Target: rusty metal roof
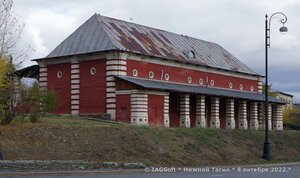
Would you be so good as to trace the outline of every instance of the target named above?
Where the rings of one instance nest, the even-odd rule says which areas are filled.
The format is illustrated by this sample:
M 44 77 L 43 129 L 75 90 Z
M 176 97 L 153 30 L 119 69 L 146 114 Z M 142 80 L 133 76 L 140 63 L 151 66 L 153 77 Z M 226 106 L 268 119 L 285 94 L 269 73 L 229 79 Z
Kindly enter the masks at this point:
M 203 86 L 199 86 L 188 84 L 181 84 L 163 81 L 155 80 L 150 80 L 131 77 L 125 76 L 115 76 L 118 78 L 125 81 L 132 83 L 145 89 L 150 89 L 165 91 L 182 92 L 184 93 L 199 94 L 215 96 L 220 96 L 232 98 L 237 98 L 262 102 L 265 101 L 265 96 L 266 95 L 253 92 L 239 91 L 226 89 L 211 87 Z M 269 96 L 269 101 L 273 103 L 285 104 L 285 102 L 280 99 L 279 99 Z
M 209 42 L 194 38 L 165 31 L 137 24 L 95 14 L 82 25 L 59 45 L 45 58 L 50 58 L 64 56 L 112 50 L 119 50 L 128 51 L 136 53 L 190 63 L 210 67 L 255 75 L 259 75 L 249 68 L 221 46 L 215 43 Z

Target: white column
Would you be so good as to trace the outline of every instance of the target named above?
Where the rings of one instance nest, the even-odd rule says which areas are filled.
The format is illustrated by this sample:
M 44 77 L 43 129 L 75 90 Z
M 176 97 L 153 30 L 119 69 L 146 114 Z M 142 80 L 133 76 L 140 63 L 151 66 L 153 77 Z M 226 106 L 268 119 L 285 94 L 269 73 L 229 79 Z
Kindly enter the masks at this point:
M 211 115 L 210 124 L 210 128 L 220 128 L 219 110 L 219 97 L 211 97 Z
M 189 128 L 190 126 L 190 104 L 189 99 L 190 95 L 188 94 L 181 94 L 180 97 L 180 125 L 181 127 L 185 127 Z
M 268 106 L 268 130 L 272 130 L 272 106 L 270 103 Z
M 80 106 L 79 104 L 80 100 L 80 65 L 78 61 L 77 60 L 73 60 L 72 62 L 71 60 L 71 114 L 73 115 L 77 115 L 79 114 Z
M 235 129 L 235 125 L 234 110 L 234 99 L 226 99 L 226 129 Z
M 132 94 L 131 95 L 131 124 L 140 125 L 148 125 L 148 95 L 143 93 L 134 93 Z
M 247 115 L 247 102 L 244 100 L 240 100 L 239 103 L 239 108 L 238 123 L 238 128 L 241 129 L 246 129 L 248 128 Z
M 40 68 L 39 69 L 39 80 L 40 90 L 43 91 L 47 91 L 47 74 L 48 76 L 47 71 L 47 66 L 45 64 L 39 63 Z
M 169 92 L 168 94 L 164 96 L 164 126 L 166 127 L 170 127 L 170 123 L 169 112 Z
M 260 103 L 258 103 L 258 120 L 259 130 L 264 130 L 263 119 L 262 121 L 263 109 L 263 105 L 260 101 Z
M 21 81 L 20 81 L 21 79 L 19 77 L 15 76 L 14 78 L 13 76 L 14 88 L 14 95 L 12 103 L 13 107 L 16 107 L 18 103 L 21 99 L 21 89 L 20 85 Z
M 262 93 L 263 85 L 262 87 L 263 83 L 262 80 L 264 79 L 260 78 L 258 81 L 258 93 L 262 94 Z
M 123 53 L 115 52 L 117 53 L 109 53 L 106 58 L 106 112 L 111 115 L 111 119 L 114 120 L 116 119 L 116 95 L 115 90 L 116 92 L 116 87 L 115 76 L 127 75 L 127 54 Z
M 258 120 L 258 106 L 257 102 L 250 102 L 250 129 L 253 130 L 257 130 L 259 129 Z
M 197 95 L 196 98 L 196 127 L 205 128 L 207 127 L 207 122 L 205 116 L 205 112 L 206 108 L 205 103 L 205 96 L 201 95 Z
M 39 63 L 39 88 L 41 92 L 46 92 L 47 90 L 47 82 L 48 78 L 47 67 L 44 63 Z M 40 105 L 40 110 L 44 111 L 42 110 L 44 110 L 43 106 L 44 107 L 42 103 L 44 102 L 41 102 Z
M 273 130 L 283 130 L 283 105 L 279 105 L 277 104 L 273 106 L 272 112 L 273 114 L 272 113 L 273 117 L 272 119 L 273 121 Z

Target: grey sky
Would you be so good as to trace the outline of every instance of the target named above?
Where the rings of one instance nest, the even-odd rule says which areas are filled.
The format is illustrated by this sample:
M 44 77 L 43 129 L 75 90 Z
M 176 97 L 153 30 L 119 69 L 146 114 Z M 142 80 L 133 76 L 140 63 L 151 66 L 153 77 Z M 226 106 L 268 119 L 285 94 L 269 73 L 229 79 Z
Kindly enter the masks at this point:
M 29 44 L 36 50 L 30 57 L 31 59 L 44 57 L 49 53 L 61 42 L 92 15 L 96 13 L 128 21 L 132 18 L 132 22 L 169 31 L 194 37 L 201 39 L 218 43 L 251 68 L 260 74 L 264 74 L 264 29 L 265 14 L 271 14 L 278 11 L 284 12 L 288 17 L 288 21 L 286 25 L 289 29 L 288 34 L 282 35 L 277 31 L 281 24 L 278 17 L 273 19 L 271 25 L 271 47 L 269 51 L 269 80 L 273 85 L 274 89 L 293 94 L 296 102 L 300 102 L 300 84 L 297 79 L 300 79 L 300 15 L 299 11 L 300 7 L 300 0 L 227 0 L 125 0 L 91 0 L 87 1 L 77 0 L 15 0 L 14 9 L 22 18 L 26 25 L 25 27 L 23 39 L 19 46 L 20 49 Z M 28 60 L 25 65 L 34 64 Z

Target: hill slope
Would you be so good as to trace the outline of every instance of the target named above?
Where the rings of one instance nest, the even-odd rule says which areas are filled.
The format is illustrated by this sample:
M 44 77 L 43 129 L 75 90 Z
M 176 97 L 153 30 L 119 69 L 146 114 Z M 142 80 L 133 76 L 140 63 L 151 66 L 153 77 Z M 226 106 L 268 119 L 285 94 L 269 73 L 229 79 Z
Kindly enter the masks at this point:
M 149 165 L 174 166 L 191 166 L 237 164 L 246 164 L 265 163 L 261 158 L 264 136 L 264 131 L 223 130 L 188 128 L 175 128 L 137 127 L 124 124 L 115 124 L 109 123 L 57 117 L 51 117 L 40 123 L 33 124 L 27 123 L 19 123 L 7 126 L 0 126 L 0 146 L 4 154 L 5 159 L 48 160 L 74 160 L 97 161 L 126 161 L 141 162 Z M 270 132 L 271 147 L 273 162 L 283 162 L 300 161 L 300 131 L 290 131 L 276 132 Z

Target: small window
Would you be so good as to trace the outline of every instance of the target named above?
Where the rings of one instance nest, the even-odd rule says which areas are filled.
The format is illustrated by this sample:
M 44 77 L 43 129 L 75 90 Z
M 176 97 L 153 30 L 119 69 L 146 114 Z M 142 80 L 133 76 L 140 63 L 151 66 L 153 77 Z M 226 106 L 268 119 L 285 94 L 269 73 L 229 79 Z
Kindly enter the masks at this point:
M 203 78 L 199 79 L 199 85 L 203 85 L 203 79 L 201 79 Z
M 170 78 L 169 74 L 165 74 L 165 80 L 167 80 L 167 82 Z
M 93 75 L 97 74 L 96 73 L 96 69 L 97 68 L 93 67 L 90 69 L 90 74 Z
M 232 89 L 233 88 L 233 84 L 231 83 L 229 83 L 229 88 Z
M 192 83 L 192 78 L 190 77 L 188 77 L 187 81 L 189 82 L 187 83 Z
M 134 77 L 138 76 L 138 70 L 137 69 L 133 69 L 133 73 L 132 71 L 133 75 L 134 76 L 136 76 Z
M 214 80 L 211 80 L 210 83 L 211 86 L 214 86 L 215 82 L 214 84 Z
M 191 50 L 190 52 L 189 50 L 188 57 L 188 58 L 193 59 L 195 59 L 195 52 Z
M 244 85 L 240 84 L 240 90 L 243 90 L 243 86 Z
M 154 74 L 151 70 L 149 73 L 149 78 L 152 78 L 150 79 L 154 78 Z
M 62 73 L 63 72 L 59 71 L 57 73 L 57 78 L 62 78 Z

